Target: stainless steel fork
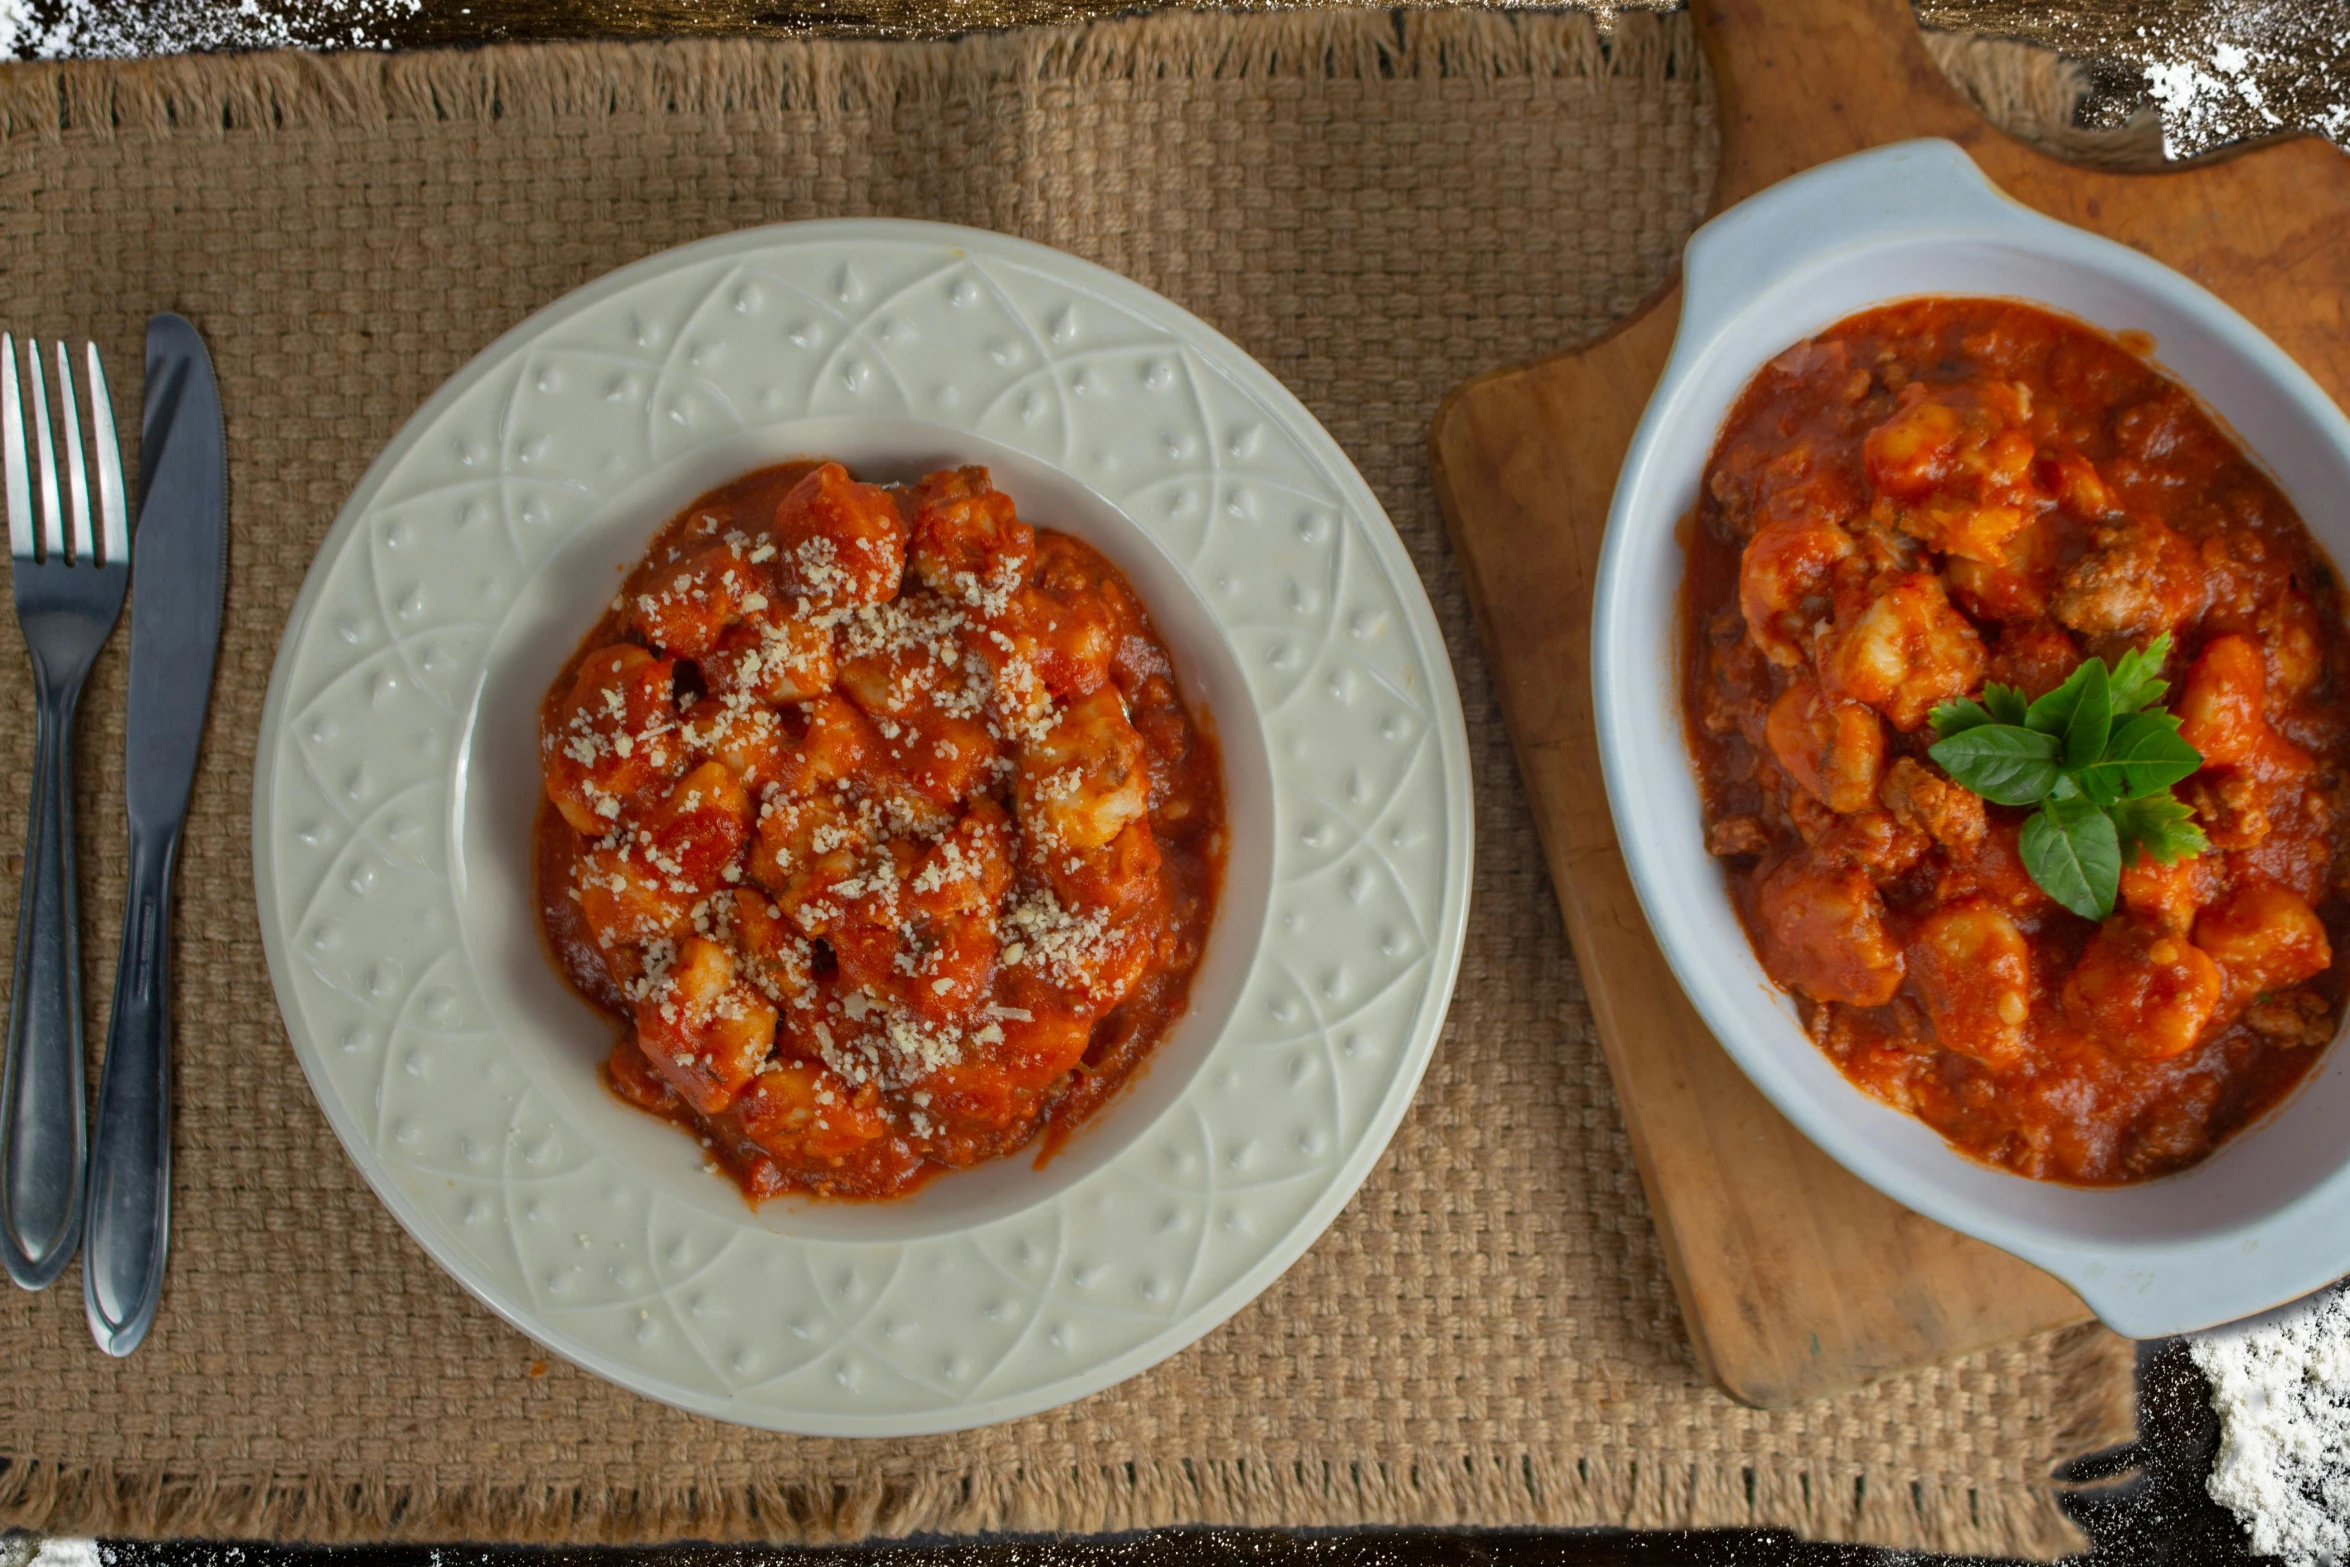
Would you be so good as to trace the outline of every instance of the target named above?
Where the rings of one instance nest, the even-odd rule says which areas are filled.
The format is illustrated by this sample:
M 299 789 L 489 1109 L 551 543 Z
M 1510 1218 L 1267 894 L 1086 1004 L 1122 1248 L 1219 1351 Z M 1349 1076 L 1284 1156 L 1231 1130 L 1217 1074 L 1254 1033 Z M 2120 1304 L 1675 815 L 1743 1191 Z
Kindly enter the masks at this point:
M 44 1289 L 64 1271 L 80 1242 L 87 1143 L 86 1095 L 72 816 L 71 734 L 81 692 L 91 664 L 119 617 L 129 577 L 129 531 L 121 463 L 106 382 L 95 343 L 87 345 L 90 445 L 86 460 L 72 366 L 63 342 L 53 345 L 60 417 L 53 432 L 38 342 L 26 342 L 22 383 L 13 337 L 0 333 L 0 455 L 4 461 L 15 604 L 34 673 L 37 723 L 28 830 L 4 1064 L 0 1062 L 0 1261 L 17 1285 Z M 28 460 L 25 413 L 29 402 L 36 470 Z M 32 501 L 36 481 L 41 502 L 38 531 Z M 92 490 L 97 494 L 98 526 L 93 530 Z

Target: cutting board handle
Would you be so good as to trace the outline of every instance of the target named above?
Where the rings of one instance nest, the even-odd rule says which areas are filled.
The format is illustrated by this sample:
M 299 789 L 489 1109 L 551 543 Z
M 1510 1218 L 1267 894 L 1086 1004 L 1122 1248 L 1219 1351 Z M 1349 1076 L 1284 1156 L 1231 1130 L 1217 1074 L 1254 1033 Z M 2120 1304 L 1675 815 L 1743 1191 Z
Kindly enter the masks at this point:
M 1925 137 L 1944 137 L 1970 147 L 1989 139 L 2005 141 L 1958 92 L 1926 51 L 1910 0 L 1705 0 L 1692 8 L 1695 27 L 1714 75 L 1722 115 L 1722 162 L 1713 203 L 1716 212 L 1792 174 L 1829 160 L 1889 142 Z

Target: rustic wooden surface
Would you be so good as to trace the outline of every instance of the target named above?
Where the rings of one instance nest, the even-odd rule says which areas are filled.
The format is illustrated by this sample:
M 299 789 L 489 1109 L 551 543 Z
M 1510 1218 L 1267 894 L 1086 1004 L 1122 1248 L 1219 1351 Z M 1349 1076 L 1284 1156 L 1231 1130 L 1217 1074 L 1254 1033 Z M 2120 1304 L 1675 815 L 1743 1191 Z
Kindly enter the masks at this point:
M 1587 664 L 1591 584 L 1616 472 L 1675 335 L 1679 295 L 1670 291 L 1600 344 L 1471 381 L 1446 399 L 1430 434 L 1434 471 L 1640 1168 L 1697 1357 L 1728 1392 L 1754 1405 L 1780 1406 L 2088 1316 L 2078 1298 L 2048 1275 L 1905 1210 L 1841 1170 L 1772 1109 L 1712 1038 L 1681 992 L 1648 930 L 1623 865 L 1601 782 Z M 2314 138 L 2283 142 L 2190 169 L 2150 174 L 2097 173 L 2057 163 L 1994 130 L 1957 96 L 1925 52 L 1903 0 L 1697 0 L 1697 17 L 1722 102 L 1723 156 L 1716 211 L 1823 160 L 1913 136 L 1948 136 L 2009 193 L 2046 212 L 2134 245 L 2202 282 L 2245 313 L 2341 399 L 2350 377 L 2342 311 L 2350 292 L 2350 159 Z

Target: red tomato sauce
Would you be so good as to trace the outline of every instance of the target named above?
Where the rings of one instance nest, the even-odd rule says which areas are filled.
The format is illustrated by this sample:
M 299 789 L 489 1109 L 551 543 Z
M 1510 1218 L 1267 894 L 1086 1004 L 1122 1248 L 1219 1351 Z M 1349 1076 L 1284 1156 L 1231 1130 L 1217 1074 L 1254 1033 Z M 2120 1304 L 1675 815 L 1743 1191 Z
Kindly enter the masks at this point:
M 2291 1091 L 2331 1041 L 2342 1012 L 2350 678 L 2343 596 L 2333 569 L 2286 498 L 2182 388 L 2094 329 L 2025 304 L 1938 297 L 1857 314 L 1779 356 L 1744 389 L 1717 442 L 1686 537 L 1683 692 L 1709 835 L 1763 967 L 1794 996 L 1812 1037 L 1852 1082 L 1984 1161 L 2033 1177 L 2090 1185 L 2135 1181 L 2192 1165 Z M 2125 863 L 2115 913 L 2096 924 L 2057 904 L 2026 874 L 2017 843 L 2028 810 L 1985 804 L 1931 762 L 1931 708 L 1998 682 L 2045 694 L 2086 657 L 2116 658 L 2170 635 L 2167 703 L 2205 764 L 2175 790 L 2213 846 L 2176 864 Z
M 897 489 L 861 484 L 838 464 L 794 463 L 754 473 L 701 497 L 664 527 L 546 695 L 539 720 L 545 797 L 536 824 L 537 903 L 551 956 L 569 983 L 619 1029 L 604 1075 L 620 1098 L 686 1127 L 753 1200 L 787 1192 L 884 1199 L 1043 1138 L 1048 1152 L 1130 1080 L 1185 1010 L 1220 888 L 1226 841 L 1221 767 L 1211 730 L 1186 704 L 1150 616 L 1116 567 L 1074 536 L 1031 528 L 981 467 L 939 472 Z

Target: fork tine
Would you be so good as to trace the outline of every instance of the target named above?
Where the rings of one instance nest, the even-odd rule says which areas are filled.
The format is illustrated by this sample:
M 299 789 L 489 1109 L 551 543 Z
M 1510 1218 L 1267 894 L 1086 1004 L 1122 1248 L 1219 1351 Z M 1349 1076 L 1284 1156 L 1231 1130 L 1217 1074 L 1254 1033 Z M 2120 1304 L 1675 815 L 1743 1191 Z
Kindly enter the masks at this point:
M 37 553 L 21 399 L 13 335 L 0 332 L 0 458 L 4 458 L 6 498 L 12 556 L 29 559 Z
M 62 340 L 53 344 L 58 384 L 59 405 L 69 503 L 70 547 L 75 564 L 95 565 L 89 485 L 80 427 L 80 407 L 68 354 Z
M 42 508 L 44 559 L 61 562 L 65 556 L 64 521 L 60 498 L 51 426 L 37 340 L 27 340 L 26 351 L 28 374 L 26 384 L 32 406 Z
M 100 558 L 106 565 L 127 564 L 129 559 L 128 519 L 125 486 L 110 396 L 97 344 L 89 342 L 86 346 L 95 475 L 99 501 Z

